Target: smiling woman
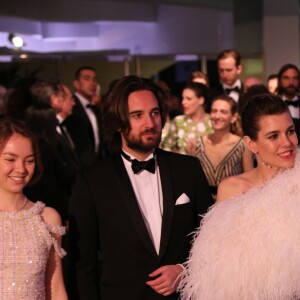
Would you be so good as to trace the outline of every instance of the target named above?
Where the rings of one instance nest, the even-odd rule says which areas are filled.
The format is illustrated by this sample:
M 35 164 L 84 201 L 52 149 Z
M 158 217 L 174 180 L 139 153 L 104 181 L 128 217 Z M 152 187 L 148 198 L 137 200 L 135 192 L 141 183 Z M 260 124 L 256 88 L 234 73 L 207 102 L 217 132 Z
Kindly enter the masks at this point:
M 296 151 L 298 140 L 297 136 L 295 132 L 295 127 L 288 108 L 282 99 L 277 96 L 269 94 L 263 94 L 252 98 L 246 106 L 242 115 L 242 126 L 244 134 L 244 140 L 249 150 L 254 154 L 257 161 L 257 167 L 250 171 L 240 175 L 229 178 L 220 183 L 217 200 L 220 201 L 225 200 L 239 194 L 245 193 L 249 189 L 267 181 L 278 173 L 280 170 L 293 167 L 295 161 Z
M 262 94 L 251 99 L 243 111 L 242 120 L 245 144 L 256 157 L 257 161 L 257 167 L 247 172 L 225 179 L 219 186 L 217 198 L 218 202 L 204 217 L 200 228 L 196 234 L 185 274 L 181 283 L 182 299 L 200 300 L 229 299 L 233 300 L 246 299 L 299 299 L 300 293 L 299 285 L 300 275 L 300 257 L 299 253 L 300 241 L 298 230 L 300 223 L 300 189 L 299 184 L 300 158 L 297 149 L 297 138 L 291 116 L 287 106 L 280 97 L 270 94 Z
M 56 299 L 63 300 L 67 299 L 62 277 L 61 262 L 60 258 L 66 254 L 60 247 L 60 237 L 64 232 L 64 228 L 60 227 L 61 221 L 57 212 L 51 208 L 47 207 L 41 202 L 34 203 L 27 199 L 22 190 L 29 184 L 33 184 L 40 178 L 42 170 L 37 143 L 33 135 L 22 122 L 10 119 L 1 119 L 0 124 L 0 229 L 1 234 L 0 241 L 2 248 L 0 255 L 0 261 L 6 266 L 0 269 L 0 299 Z
M 225 96 L 217 96 L 212 102 L 211 114 L 210 114 L 212 126 L 214 131 L 212 134 L 202 136 L 197 140 L 196 151 L 196 155 L 200 161 L 211 189 L 212 195 L 216 197 L 218 185 L 224 178 L 242 173 L 253 168 L 253 161 L 251 153 L 245 146 L 243 139 L 238 134 L 240 133 L 239 116 L 237 112 L 237 104 L 231 97 Z

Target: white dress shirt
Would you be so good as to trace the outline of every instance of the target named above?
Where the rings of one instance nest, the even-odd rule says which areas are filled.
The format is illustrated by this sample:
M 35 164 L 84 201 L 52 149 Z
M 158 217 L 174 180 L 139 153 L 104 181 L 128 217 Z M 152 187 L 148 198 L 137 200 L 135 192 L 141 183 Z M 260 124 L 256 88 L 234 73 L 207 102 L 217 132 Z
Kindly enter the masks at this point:
M 240 91 L 242 88 L 242 84 L 240 79 L 239 79 L 233 84 L 235 85 L 229 86 L 227 84 L 223 83 L 222 85 L 224 92 L 227 89 L 239 88 Z M 239 92 L 235 91 L 231 91 L 228 95 L 229 96 L 232 98 L 238 103 L 240 95 Z
M 60 136 L 61 135 L 63 137 L 72 149 L 75 149 L 75 146 L 73 141 L 69 133 L 67 128 L 62 124 L 64 120 L 59 114 L 56 114 L 56 117 L 58 121 L 59 125 L 56 126 L 56 130 Z M 64 131 L 63 133 L 62 131 L 62 127 Z
M 137 202 L 147 229 L 154 245 L 157 254 L 159 254 L 161 234 L 162 219 L 163 211 L 163 200 L 159 168 L 156 160 L 155 174 L 153 174 L 147 170 L 143 170 L 136 174 L 132 171 L 131 162 L 126 159 L 122 156 L 123 161 L 133 187 L 136 196 Z M 126 154 L 130 156 L 132 160 L 136 158 L 131 155 L 123 150 Z M 153 157 L 152 153 L 146 160 L 147 160 Z
M 300 117 L 300 109 L 299 107 L 295 107 L 291 105 L 288 105 L 289 110 L 291 114 L 292 118 L 299 119 Z M 296 95 L 291 99 L 286 99 L 288 98 L 284 96 L 286 95 L 282 95 L 282 99 L 285 100 L 294 101 L 298 101 L 299 99 L 297 95 Z

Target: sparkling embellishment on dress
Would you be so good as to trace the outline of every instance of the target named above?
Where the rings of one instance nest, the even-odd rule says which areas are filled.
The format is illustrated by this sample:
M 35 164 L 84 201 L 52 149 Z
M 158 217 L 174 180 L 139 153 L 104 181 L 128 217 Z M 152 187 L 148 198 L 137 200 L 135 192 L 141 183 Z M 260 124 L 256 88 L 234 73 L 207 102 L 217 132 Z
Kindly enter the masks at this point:
M 59 235 L 64 234 L 65 228 L 46 224 L 42 219 L 41 214 L 45 206 L 42 202 L 36 202 L 34 206 L 28 209 L 24 209 L 14 212 L 0 211 L 0 292 L 0 300 L 45 300 L 45 271 L 50 251 L 53 247 L 60 257 L 63 257 L 66 253 L 59 245 L 53 233 Z

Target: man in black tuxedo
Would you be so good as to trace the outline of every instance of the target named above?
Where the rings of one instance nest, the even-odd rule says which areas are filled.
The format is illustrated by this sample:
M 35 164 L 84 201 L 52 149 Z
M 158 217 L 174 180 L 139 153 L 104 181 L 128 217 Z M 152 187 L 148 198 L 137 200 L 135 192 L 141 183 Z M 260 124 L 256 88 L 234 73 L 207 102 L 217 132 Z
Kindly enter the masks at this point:
M 207 181 L 197 158 L 165 151 L 158 148 L 161 138 L 161 132 L 165 121 L 164 92 L 150 80 L 133 76 L 126 76 L 114 82 L 103 101 L 103 130 L 111 155 L 94 166 L 82 172 L 75 185 L 70 205 L 70 220 L 71 258 L 74 266 L 73 291 L 70 299 L 109 300 L 129 299 L 134 300 L 179 299 L 176 290 L 182 270 L 181 264 L 187 259 L 191 247 L 192 233 L 199 225 L 201 217 L 213 203 Z M 103 268 L 101 276 L 97 273 L 98 252 L 100 248 L 103 261 Z
M 97 76 L 94 68 L 87 66 L 83 66 L 78 69 L 75 74 L 75 79 L 73 83 L 75 90 L 74 98 L 75 104 L 72 115 L 67 118 L 64 122 L 64 124 L 67 128 L 74 142 L 76 150 L 79 154 L 79 158 L 82 166 L 85 167 L 94 164 L 103 155 L 101 131 L 101 119 L 99 106 L 93 103 L 93 97 L 95 96 L 97 88 Z
M 288 64 L 283 65 L 280 69 L 278 73 L 278 89 L 277 87 L 278 94 L 285 102 L 288 106 L 294 123 L 295 124 L 295 128 L 298 138 L 300 137 L 300 98 L 299 94 L 300 82 L 300 72 L 297 66 L 293 64 L 288 63 Z M 299 141 L 300 143 L 300 138 Z
M 278 95 L 285 101 L 289 108 L 291 115 L 293 119 L 300 119 L 300 99 L 299 95 L 300 81 L 300 72 L 297 66 L 293 64 L 284 64 L 280 69 L 278 73 Z
M 220 79 L 220 83 L 213 89 L 213 95 L 216 96 L 222 94 L 227 95 L 231 97 L 239 104 L 240 97 L 243 93 L 243 85 L 239 77 L 242 72 L 241 58 L 239 53 L 237 51 L 230 49 L 224 50 L 218 54 L 217 59 L 217 63 L 218 71 Z

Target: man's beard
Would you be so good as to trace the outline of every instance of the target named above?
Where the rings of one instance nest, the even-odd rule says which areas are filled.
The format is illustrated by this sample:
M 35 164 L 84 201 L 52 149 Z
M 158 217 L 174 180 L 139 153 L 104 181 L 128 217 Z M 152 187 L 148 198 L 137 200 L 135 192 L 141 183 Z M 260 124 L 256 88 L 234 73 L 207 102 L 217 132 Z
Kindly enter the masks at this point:
M 295 86 L 291 85 L 283 89 L 285 95 L 290 96 L 288 97 L 293 97 L 295 96 L 297 92 L 297 88 Z
M 140 134 L 137 138 L 135 137 L 130 137 L 130 133 L 126 132 L 122 133 L 128 147 L 129 148 L 143 153 L 147 153 L 153 150 L 157 147 L 159 146 L 161 139 L 161 129 L 160 132 L 159 132 L 153 129 L 148 129 L 141 133 Z M 157 134 L 158 132 L 158 135 L 150 138 L 151 137 L 146 138 L 148 142 L 146 143 L 144 142 L 142 138 L 143 134 L 147 133 L 149 132 L 155 133 Z

